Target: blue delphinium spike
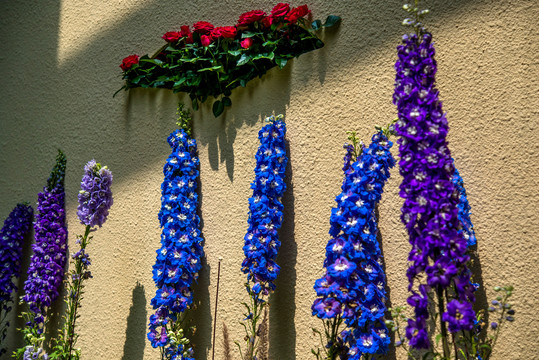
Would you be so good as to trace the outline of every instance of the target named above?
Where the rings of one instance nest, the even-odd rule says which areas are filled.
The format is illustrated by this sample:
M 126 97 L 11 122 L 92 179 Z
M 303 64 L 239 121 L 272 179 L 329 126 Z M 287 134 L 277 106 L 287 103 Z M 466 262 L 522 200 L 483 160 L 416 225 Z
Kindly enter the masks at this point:
M 473 225 L 470 217 L 471 213 L 471 207 L 468 201 L 466 191 L 464 186 L 464 182 L 459 172 L 455 166 L 455 171 L 453 176 L 452 181 L 459 193 L 458 216 L 460 222 L 462 227 L 462 232 L 464 237 L 467 241 L 467 245 L 468 247 L 476 245 L 477 242 Z
M 162 184 L 161 209 L 158 216 L 162 228 L 161 247 L 157 251 L 156 263 L 153 268 L 153 278 L 157 288 L 156 295 L 150 302 L 156 312 L 150 318 L 148 338 L 154 348 L 162 347 L 169 358 L 181 360 L 190 359 L 192 355 L 192 348 L 176 341 L 169 337 L 170 330 L 176 332 L 183 313 L 190 307 L 193 302 L 192 284 L 198 277 L 198 273 L 201 268 L 201 259 L 203 255 L 203 242 L 200 229 L 200 219 L 197 213 L 198 206 L 197 183 L 199 175 L 199 162 L 196 141 L 183 130 L 176 130 L 167 138 L 172 150 L 164 167 L 164 180 Z
M 325 275 L 317 280 L 314 287 L 318 297 L 312 306 L 313 314 L 322 319 L 329 319 L 339 316 L 343 319 L 347 327 L 341 334 L 342 339 L 348 348 L 348 359 L 360 359 L 363 353 L 372 354 L 386 352 L 389 344 L 389 334 L 383 319 L 385 311 L 386 282 L 382 264 L 381 252 L 377 239 L 377 225 L 375 215 L 375 207 L 381 198 L 384 185 L 390 175 L 389 170 L 395 163 L 390 151 L 392 144 L 382 132 L 373 135 L 371 145 L 363 150 L 359 157 L 350 167 L 348 165 L 351 149 L 347 148 L 344 171 L 345 175 L 341 193 L 336 198 L 337 206 L 332 210 L 329 233 L 331 238 L 326 247 Z
M 249 291 L 250 295 L 258 298 L 267 295 L 275 289 L 274 281 L 279 273 L 280 267 L 274 262 L 281 243 L 278 237 L 278 231 L 282 224 L 283 206 L 281 199 L 286 189 L 285 178 L 285 171 L 288 160 L 286 154 L 285 144 L 286 124 L 279 118 L 275 120 L 263 127 L 259 133 L 260 146 L 256 154 L 255 179 L 251 185 L 253 194 L 249 201 L 249 209 L 248 228 L 243 249 L 245 256 L 242 266 L 242 271 L 246 274 L 251 286 Z

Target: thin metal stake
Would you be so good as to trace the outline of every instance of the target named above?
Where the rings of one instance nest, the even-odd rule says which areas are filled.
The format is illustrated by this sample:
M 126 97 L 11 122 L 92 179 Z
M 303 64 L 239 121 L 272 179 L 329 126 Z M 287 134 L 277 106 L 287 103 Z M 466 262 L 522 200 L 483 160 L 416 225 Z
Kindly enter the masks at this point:
M 215 304 L 213 330 L 212 352 L 212 360 L 214 360 L 215 350 L 215 342 L 217 318 L 218 300 L 219 296 L 219 292 L 220 272 L 221 262 L 223 258 L 219 256 L 218 269 L 217 280 L 216 297 Z

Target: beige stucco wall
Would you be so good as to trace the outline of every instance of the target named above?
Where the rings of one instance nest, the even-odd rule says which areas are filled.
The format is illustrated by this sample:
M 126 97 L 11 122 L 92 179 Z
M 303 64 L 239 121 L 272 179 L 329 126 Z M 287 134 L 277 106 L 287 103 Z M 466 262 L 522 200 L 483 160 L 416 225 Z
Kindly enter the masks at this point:
M 234 23 L 241 12 L 256 8 L 271 9 L 274 1 L 132 1 L 3 1 L 0 5 L 0 77 L 2 85 L 0 100 L 0 219 L 4 219 L 17 201 L 35 202 L 52 166 L 57 148 L 63 149 L 68 159 L 66 184 L 70 245 L 83 230 L 76 218 L 76 197 L 84 163 L 93 158 L 109 166 L 114 174 L 114 204 L 109 219 L 89 246 L 94 278 L 88 282 L 78 329 L 84 360 L 125 360 L 158 359 L 160 354 L 145 341 L 146 325 L 155 288 L 150 275 L 160 234 L 157 216 L 160 204 L 161 168 L 170 150 L 164 139 L 174 128 L 176 103 L 181 98 L 165 90 L 136 90 L 111 98 L 121 85 L 119 64 L 124 55 L 150 53 L 162 45 L 161 34 L 199 19 L 222 25 Z M 293 60 L 283 71 L 273 69 L 263 78 L 233 92 L 233 107 L 216 120 L 207 104 L 195 115 L 194 133 L 200 147 L 203 227 L 207 260 L 195 293 L 201 303 L 196 314 L 197 359 L 210 358 L 218 257 L 223 256 L 217 326 L 216 359 L 223 359 L 222 324 L 226 323 L 232 340 L 242 340 L 240 302 L 246 299 L 240 267 L 257 138 L 262 118 L 274 112 L 286 114 L 290 152 L 290 186 L 284 198 L 285 214 L 279 263 L 282 267 L 270 313 L 270 359 L 309 359 L 311 347 L 318 344 L 310 329 L 322 324 L 310 315 L 314 280 L 321 275 L 330 211 L 340 187 L 342 148 L 346 130 L 355 128 L 363 139 L 369 138 L 375 124 L 384 124 L 397 114 L 391 102 L 397 44 L 402 34 L 400 1 L 313 1 L 308 2 L 315 16 L 342 15 L 341 28 L 325 35 L 326 47 Z M 437 0 L 425 2 L 433 12 L 426 21 L 435 38 L 439 64 L 438 83 L 451 126 L 450 147 L 467 187 L 479 244 L 480 276 L 490 299 L 494 284 L 513 284 L 516 288 L 514 300 L 518 320 L 502 332 L 495 359 L 535 359 L 539 350 L 535 317 L 538 307 L 539 161 L 538 95 L 539 9 L 537 0 Z M 394 170 L 380 206 L 380 224 L 392 305 L 406 302 L 406 260 L 409 247 L 398 213 L 402 202 L 398 195 L 399 173 Z M 12 328 L 9 335 L 11 347 L 20 344 Z

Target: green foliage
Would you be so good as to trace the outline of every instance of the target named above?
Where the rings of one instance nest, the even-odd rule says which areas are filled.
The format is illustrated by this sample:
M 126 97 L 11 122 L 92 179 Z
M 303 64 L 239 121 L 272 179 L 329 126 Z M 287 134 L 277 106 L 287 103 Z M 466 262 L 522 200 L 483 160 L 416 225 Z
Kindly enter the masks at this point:
M 245 333 L 245 347 L 243 352 L 241 344 L 237 341 L 234 342 L 238 348 L 240 355 L 240 359 L 245 360 L 256 360 L 259 353 L 262 349 L 258 349 L 264 336 L 263 331 L 267 331 L 267 326 L 263 325 L 266 320 L 266 312 L 269 305 L 265 295 L 261 293 L 256 293 L 252 290 L 249 282 L 245 283 L 246 288 L 250 295 L 249 297 L 250 303 L 248 304 L 244 302 L 240 303 L 245 307 L 244 321 L 239 323 L 243 326 Z
M 56 163 L 52 170 L 51 174 L 47 181 L 47 187 L 50 192 L 53 189 L 58 185 L 63 187 L 64 183 L 65 174 L 66 166 L 66 158 L 63 152 L 59 148 L 58 153 L 56 159 Z
M 74 347 L 78 338 L 75 328 L 76 320 L 79 316 L 77 312 L 81 302 L 84 291 L 84 281 L 92 276 L 89 270 L 88 272 L 89 259 L 85 253 L 85 250 L 92 238 L 89 234 L 92 226 L 87 225 L 84 236 L 77 236 L 77 243 L 80 244 L 80 250 L 73 255 L 73 266 L 65 282 L 67 292 L 64 300 L 66 304 L 66 313 L 63 317 L 64 320 L 63 327 L 59 330 L 57 338 L 53 339 L 54 343 L 49 359 L 52 360 L 79 360 L 81 355 L 81 350 Z
M 322 350 L 319 348 L 315 349 L 311 349 L 312 354 L 316 357 L 317 360 L 336 360 L 347 356 L 347 349 L 343 342 L 343 340 L 340 336 L 341 332 L 341 325 L 345 322 L 339 314 L 337 317 L 331 319 L 323 320 L 324 334 L 316 328 L 312 328 L 313 333 L 319 337 Z
M 296 23 L 284 21 L 273 24 L 269 27 L 264 27 L 258 22 L 253 24 L 246 29 L 239 29 L 235 38 L 220 38 L 206 46 L 201 45 L 201 34 L 193 33 L 193 43 L 187 43 L 186 36 L 164 46 L 153 56 L 144 55 L 133 65 L 124 72 L 123 77 L 125 84 L 120 90 L 140 87 L 145 88 L 162 88 L 171 89 L 174 93 L 181 92 L 189 93 L 194 111 L 211 96 L 216 99 L 212 108 L 216 117 L 222 114 L 225 108 L 231 106 L 230 94 L 233 89 L 239 86 L 245 87 L 250 80 L 262 76 L 270 69 L 276 66 L 283 68 L 289 60 L 302 54 L 323 47 L 323 42 L 315 35 L 314 30 L 335 25 L 341 18 L 331 15 L 324 24 L 317 20 L 311 24 L 301 17 Z M 247 38 L 253 43 L 246 48 L 240 43 Z
M 472 331 L 460 331 L 450 336 L 441 333 L 433 334 L 434 340 L 434 345 L 432 349 L 417 351 L 413 350 L 407 345 L 402 326 L 406 324 L 409 318 L 406 314 L 407 306 L 399 306 L 388 309 L 391 313 L 391 319 L 386 321 L 389 330 L 395 334 L 395 347 L 403 347 L 410 360 L 475 360 L 479 359 L 486 360 L 490 360 L 501 329 L 508 322 L 514 321 L 514 310 L 509 302 L 514 290 L 512 286 L 497 286 L 493 289 L 500 294 L 492 301 L 492 305 L 487 309 L 491 316 L 497 316 L 488 327 L 485 323 L 485 308 L 477 312 L 477 321 Z M 444 356 L 438 350 L 444 340 L 449 344 L 448 356 Z M 431 317 L 435 323 L 437 319 L 437 314 L 431 313 Z
M 176 122 L 177 126 L 182 129 L 190 136 L 192 136 L 192 119 L 189 110 L 184 110 L 185 105 L 183 103 L 179 103 L 177 109 L 176 116 L 177 114 L 178 118 Z
M 37 349 L 42 347 L 45 339 L 45 333 L 38 334 L 38 328 L 35 326 L 27 326 L 17 329 L 23 336 L 25 346 L 19 348 L 12 354 L 12 358 L 22 360 L 25 351 L 28 346 L 32 346 Z M 22 313 L 18 316 L 23 319 L 25 324 L 32 323 L 35 315 L 33 312 L 20 312 Z M 45 317 L 44 328 L 47 324 L 47 319 Z M 21 299 L 20 306 L 24 305 L 24 303 Z

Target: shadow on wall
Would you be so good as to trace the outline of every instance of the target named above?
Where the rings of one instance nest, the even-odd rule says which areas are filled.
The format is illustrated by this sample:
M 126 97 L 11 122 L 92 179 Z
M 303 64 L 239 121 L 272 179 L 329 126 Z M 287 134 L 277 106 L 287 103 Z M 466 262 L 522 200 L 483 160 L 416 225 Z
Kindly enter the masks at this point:
M 291 163 L 293 159 L 289 159 L 285 176 L 287 188 L 282 200 L 284 205 L 283 218 L 283 223 L 279 233 L 281 241 L 281 248 L 276 262 L 281 266 L 281 271 L 276 281 L 276 290 L 271 296 L 270 300 L 269 323 L 269 359 L 289 360 L 296 359 L 296 341 L 295 314 L 296 310 L 295 291 L 297 276 L 295 267 L 297 262 L 297 244 L 295 241 L 295 209 L 294 187 L 292 181 L 293 175 Z M 286 144 L 286 151 L 290 156 L 290 146 L 288 142 Z
M 146 336 L 148 317 L 146 309 L 147 304 L 144 286 L 137 282 L 132 294 L 132 303 L 127 320 L 126 331 L 126 339 L 124 345 L 122 360 L 142 360 L 144 355 L 144 351 L 146 343 Z
M 397 360 L 396 349 L 394 345 L 396 339 L 394 333 L 390 332 L 391 340 L 388 353 L 384 359 L 391 360 Z M 384 246 L 382 234 L 378 226 L 377 236 L 377 240 L 379 244 L 383 263 L 383 268 L 384 274 L 387 274 L 385 261 L 384 258 L 384 249 L 383 244 Z M 386 302 L 385 304 L 387 309 L 394 307 L 391 300 L 391 291 L 386 282 L 385 288 L 387 293 L 386 298 Z M 378 224 L 380 216 L 379 215 L 379 209 L 378 204 L 375 207 L 375 214 L 376 224 Z M 393 320 L 393 318 L 388 310 L 386 313 L 386 318 Z
M 204 103 L 200 110 L 194 113 L 194 134 L 201 145 L 207 147 L 208 153 L 208 161 L 212 169 L 217 171 L 224 162 L 230 182 L 234 180 L 234 150 L 233 145 L 236 139 L 237 132 L 243 125 L 260 127 L 264 118 L 272 114 L 286 113 L 286 108 L 290 101 L 290 87 L 291 69 L 295 62 L 291 61 L 291 65 L 287 66 L 283 69 L 273 68 L 261 78 L 251 80 L 245 88 L 236 88 L 231 95 L 232 106 L 216 119 L 211 110 L 211 100 Z
M 212 318 L 210 304 L 210 298 L 209 289 L 211 268 L 207 262 L 206 257 L 202 257 L 202 267 L 197 284 L 193 286 L 193 292 L 195 308 L 189 311 L 188 316 L 188 322 L 191 326 L 195 326 L 196 332 L 189 338 L 194 347 L 194 359 L 204 359 L 208 358 L 208 352 L 211 347 L 212 327 Z

